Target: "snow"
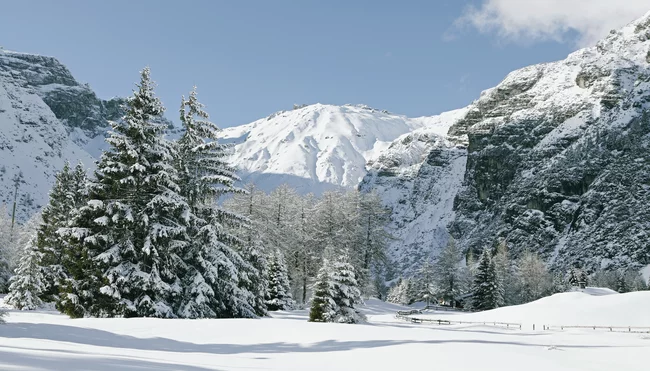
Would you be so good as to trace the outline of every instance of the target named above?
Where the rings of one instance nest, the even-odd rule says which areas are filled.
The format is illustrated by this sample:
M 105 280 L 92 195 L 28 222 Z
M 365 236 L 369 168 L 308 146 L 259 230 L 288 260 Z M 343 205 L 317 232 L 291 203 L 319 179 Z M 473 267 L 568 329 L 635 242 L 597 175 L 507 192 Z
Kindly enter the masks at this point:
M 352 105 L 338 106 L 322 104 L 314 104 L 291 111 L 280 111 L 268 117 L 243 126 L 226 128 L 220 133 L 224 141 L 236 144 L 231 160 L 241 169 L 244 182 L 253 181 L 268 192 L 282 183 L 288 183 L 302 193 L 313 192 L 318 194 L 325 190 L 341 187 L 354 188 L 366 174 L 366 162 L 388 148 L 395 139 L 416 129 L 426 127 L 443 136 L 448 129 L 446 115 L 430 117 L 410 118 L 362 106 Z
M 71 319 L 49 312 L 11 312 L 7 324 L 0 327 L 0 370 L 186 370 L 195 371 L 218 370 L 222 371 L 239 370 L 371 370 L 375 371 L 419 369 L 428 364 L 443 370 L 457 369 L 494 371 L 521 370 L 537 371 L 612 370 L 646 370 L 650 338 L 642 334 L 613 333 L 588 330 L 554 331 L 510 330 L 486 326 L 436 326 L 408 323 L 394 318 L 394 312 L 405 307 L 369 299 L 365 311 L 370 323 L 355 325 L 307 322 L 307 311 L 276 312 L 272 318 L 253 320 L 197 320 L 131 319 Z M 637 314 L 628 320 L 644 320 L 644 311 L 638 309 L 650 306 L 650 291 L 630 294 L 590 296 L 579 292 L 550 297 L 528 305 L 475 314 L 439 314 L 467 318 L 480 316 L 516 319 L 544 316 L 546 311 L 553 311 L 555 320 L 566 323 L 574 320 L 578 313 L 607 322 L 629 322 L 617 317 L 637 309 Z M 566 311 L 566 305 L 577 304 L 576 310 Z M 553 310 L 555 305 L 561 305 L 565 310 Z

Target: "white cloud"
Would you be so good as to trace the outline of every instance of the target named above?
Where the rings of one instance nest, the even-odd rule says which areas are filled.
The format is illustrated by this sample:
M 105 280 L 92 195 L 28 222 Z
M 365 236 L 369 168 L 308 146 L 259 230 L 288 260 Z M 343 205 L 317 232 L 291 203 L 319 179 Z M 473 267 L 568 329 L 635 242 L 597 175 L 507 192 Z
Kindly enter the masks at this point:
M 482 0 L 482 4 L 478 7 L 474 6 L 467 7 L 462 16 L 455 22 L 455 28 L 472 27 L 483 33 L 494 33 L 503 40 L 528 43 L 539 41 L 552 40 L 562 42 L 574 42 L 579 46 L 591 45 L 604 36 L 612 29 L 619 28 L 650 11 L 650 0 Z M 568 36 L 574 32 L 578 35 L 577 39 L 569 40 Z M 449 33 L 446 38 L 454 38 Z

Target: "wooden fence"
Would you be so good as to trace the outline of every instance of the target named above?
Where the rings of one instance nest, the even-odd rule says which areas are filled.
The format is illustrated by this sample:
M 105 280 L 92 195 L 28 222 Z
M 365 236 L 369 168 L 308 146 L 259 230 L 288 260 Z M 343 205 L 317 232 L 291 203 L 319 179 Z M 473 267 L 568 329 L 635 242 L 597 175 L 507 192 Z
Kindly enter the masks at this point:
M 650 333 L 650 327 L 628 326 L 592 326 L 562 325 L 552 325 L 554 326 L 547 325 L 543 325 L 543 330 L 554 330 L 577 329 L 585 329 L 598 330 L 612 332 L 617 332 L 640 333 Z
M 401 311 L 396 314 L 396 318 L 414 323 L 426 323 L 440 325 L 480 325 L 487 326 L 504 327 L 510 329 L 521 329 L 522 325 L 519 323 L 497 322 L 481 322 L 459 321 L 443 319 L 437 319 L 423 318 L 411 317 L 412 314 L 421 314 L 421 311 Z

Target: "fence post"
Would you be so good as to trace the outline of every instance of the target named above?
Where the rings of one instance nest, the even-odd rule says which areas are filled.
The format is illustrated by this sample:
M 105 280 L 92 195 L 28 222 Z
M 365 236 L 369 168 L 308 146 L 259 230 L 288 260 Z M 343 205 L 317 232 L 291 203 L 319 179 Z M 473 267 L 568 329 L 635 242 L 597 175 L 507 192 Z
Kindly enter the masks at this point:
M 533 331 L 535 331 L 535 324 L 533 324 L 532 329 L 533 327 Z

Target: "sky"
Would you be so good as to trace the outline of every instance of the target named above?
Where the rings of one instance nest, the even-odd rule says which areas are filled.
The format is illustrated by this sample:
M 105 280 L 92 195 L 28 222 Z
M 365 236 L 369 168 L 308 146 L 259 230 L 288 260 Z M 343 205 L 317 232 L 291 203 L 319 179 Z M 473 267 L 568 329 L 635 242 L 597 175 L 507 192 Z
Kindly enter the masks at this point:
M 300 103 L 363 104 L 409 116 L 426 116 L 466 106 L 479 96 L 481 91 L 496 85 L 511 71 L 532 64 L 562 59 L 578 48 L 591 45 L 611 29 L 622 26 L 650 11 L 650 0 L 421 0 L 327 0 L 276 0 L 201 1 L 137 0 L 88 1 L 84 0 L 1 0 L 0 45 L 9 50 L 55 56 L 68 67 L 77 80 L 89 84 L 101 98 L 130 95 L 143 66 L 150 66 L 158 94 L 167 108 L 167 116 L 175 122 L 181 96 L 197 86 L 199 97 L 216 124 L 223 127 L 245 124 Z

